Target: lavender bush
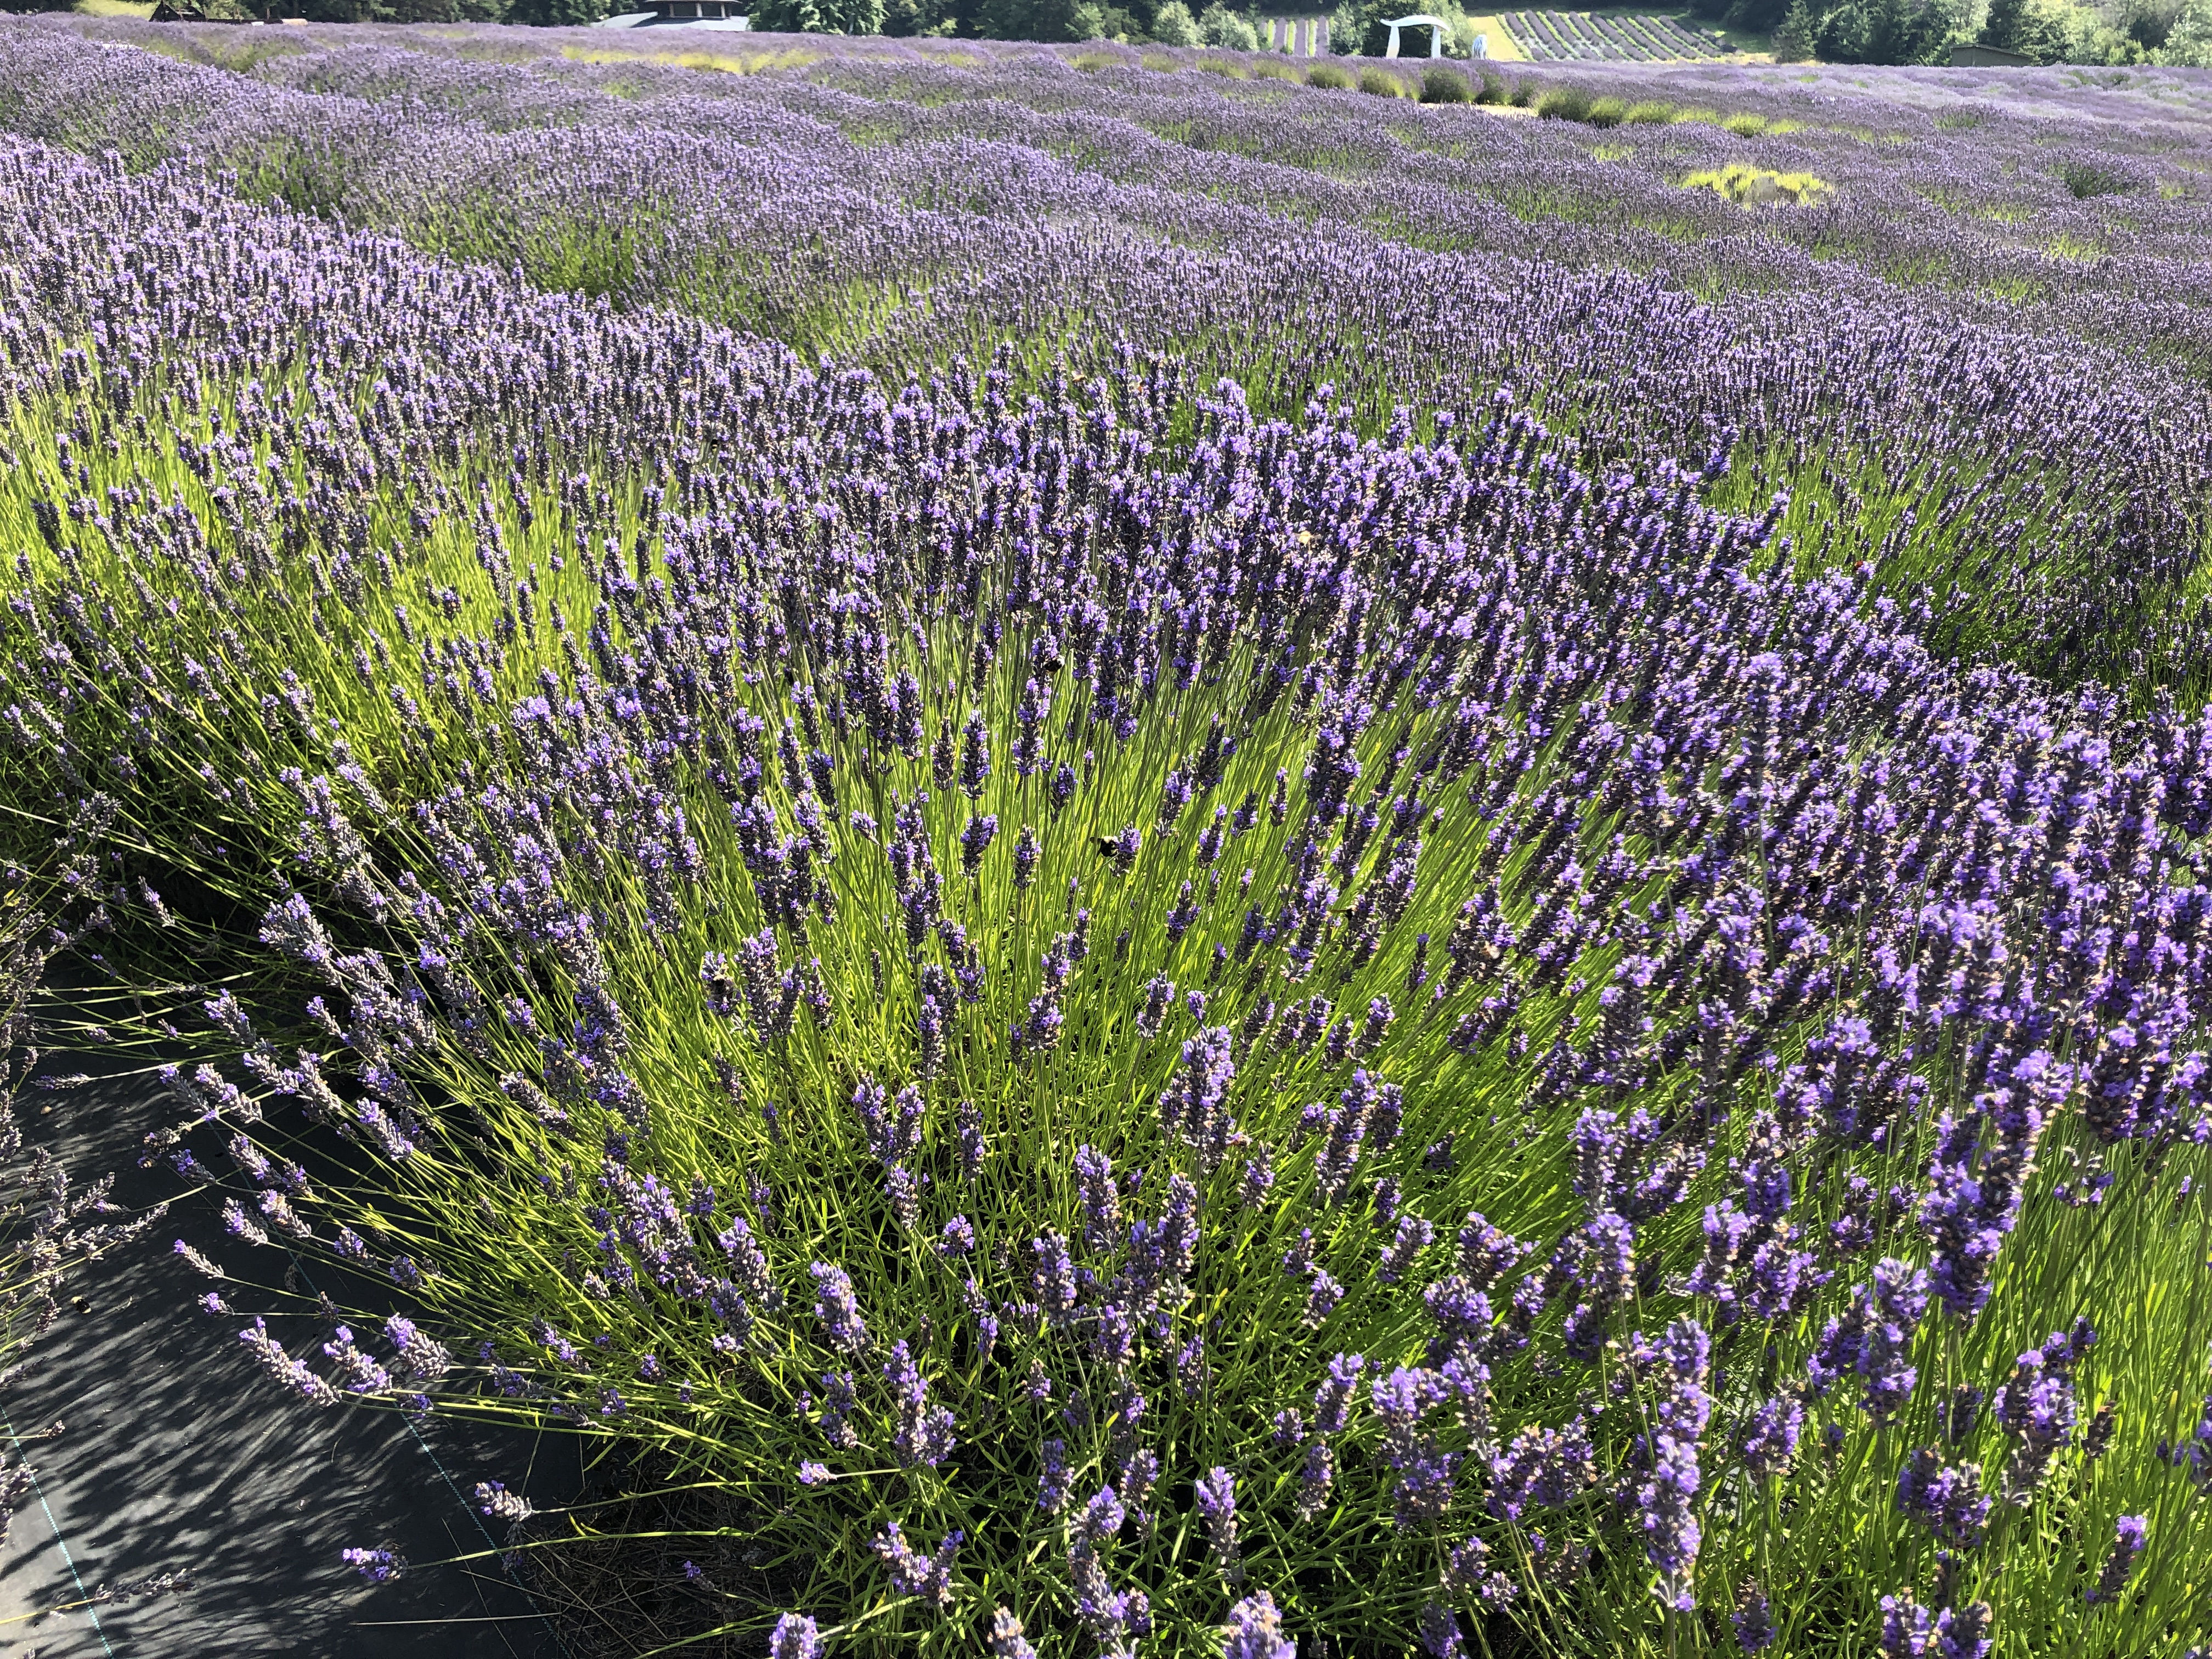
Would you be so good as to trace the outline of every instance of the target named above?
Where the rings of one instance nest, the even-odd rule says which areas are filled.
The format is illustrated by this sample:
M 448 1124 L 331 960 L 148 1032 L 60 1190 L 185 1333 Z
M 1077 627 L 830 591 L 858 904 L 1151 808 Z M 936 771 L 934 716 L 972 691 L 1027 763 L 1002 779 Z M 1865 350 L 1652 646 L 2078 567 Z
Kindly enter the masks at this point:
M 608 46 L 605 34 L 488 30 L 365 48 L 356 31 L 287 31 L 241 54 L 234 33 L 121 24 L 11 30 L 0 115 L 18 131 L 146 163 L 186 153 L 236 168 L 248 193 L 398 233 L 427 251 L 520 268 L 535 282 L 632 306 L 671 306 L 864 364 L 902 384 L 1019 340 L 1031 372 L 1062 349 L 1079 375 L 1108 371 L 1119 345 L 1185 356 L 1202 384 L 1232 376 L 1260 412 L 1293 419 L 1324 383 L 1351 404 L 1364 431 L 1502 384 L 1581 443 L 1591 467 L 1732 451 L 1727 506 L 1755 514 L 1786 489 L 1785 531 L 1806 569 L 1874 565 L 1884 592 L 1936 604 L 1929 638 L 1948 652 L 1996 652 L 2051 675 L 2202 696 L 2203 616 L 2191 580 L 2208 512 L 2202 172 L 2209 167 L 2187 71 L 2145 72 L 2081 88 L 2039 76 L 2025 114 L 1996 111 L 1965 82 L 1901 70 L 1802 82 L 1802 72 L 1546 71 L 1556 91 L 1601 92 L 1638 119 L 1609 131 L 1190 71 L 1192 54 L 1083 53 L 1089 73 L 1041 48 L 977 43 L 853 42 L 798 73 L 699 74 Z M 1780 177 L 1818 179 L 1817 206 L 1749 209 L 1693 182 L 1748 161 Z M 2086 154 L 2140 186 L 2079 198 L 2066 180 Z M 719 59 L 736 70 L 824 50 L 813 39 Z M 126 40 L 208 60 L 177 65 Z
M 931 75 L 998 76 L 1012 125 L 1087 144 L 1113 124 L 1024 106 L 1103 84 L 1031 55 L 961 70 L 873 47 L 805 76 L 732 81 L 720 137 L 599 119 L 600 70 L 330 54 L 351 90 L 269 89 L 289 59 L 176 73 L 23 28 L 14 120 L 84 148 L 184 88 L 209 150 L 356 118 L 413 149 L 368 218 L 435 243 L 456 159 L 523 156 L 503 233 L 528 238 L 633 145 L 701 163 L 599 198 L 631 278 L 545 285 L 242 194 L 246 173 L 0 140 L 9 467 L 0 510 L 15 558 L 1 657 L 10 797 L 30 812 L 99 787 L 116 804 L 113 965 L 174 1043 L 177 1121 L 149 1145 L 228 1216 L 243 1261 L 282 1245 L 356 1293 L 240 1329 L 246 1358 L 306 1400 L 519 1415 L 642 1447 L 741 1515 L 745 1576 L 717 1581 L 728 1631 L 775 1651 L 1279 1653 L 1298 1643 L 1430 1651 L 2183 1654 L 2204 1640 L 2212 1455 L 2206 1009 L 2212 721 L 2189 708 L 2188 631 L 2113 678 L 2056 684 L 2003 658 L 1996 617 L 2025 590 L 2078 621 L 2088 565 L 2139 598 L 2192 569 L 2198 396 L 2166 369 L 2067 337 L 2063 304 L 2008 333 L 1940 305 L 1891 326 L 1825 298 L 1668 366 L 1716 310 L 1571 252 L 1503 277 L 1474 368 L 1447 385 L 1409 319 L 1332 384 L 1333 349 L 1273 377 L 1208 322 L 1175 357 L 1169 282 L 1283 265 L 1352 341 L 1380 272 L 1498 270 L 1322 222 L 1303 245 L 1256 240 L 1285 210 L 1098 184 L 1115 155 L 1158 156 L 1125 121 L 1083 167 L 977 139 L 964 174 L 915 134 Z M 763 246 L 821 252 L 778 279 L 822 315 L 896 316 L 869 368 L 809 361 L 686 296 L 667 259 L 740 162 L 764 181 Z M 838 198 L 822 169 L 860 118 L 838 75 L 915 93 L 884 140 L 885 195 L 1027 165 L 1039 198 L 1220 232 L 1218 254 L 993 212 Z M 1002 277 L 933 333 L 864 283 L 932 245 Z M 1583 402 L 1600 338 L 1541 341 L 1543 318 L 1619 319 L 1620 411 Z M 2038 445 L 2097 428 L 2114 472 L 2039 496 Z M 1824 544 L 1772 469 L 1850 505 Z M 1875 528 L 1872 492 L 1958 507 Z M 1935 568 L 1952 586 L 1899 602 L 1897 573 Z M 1701 404 L 1692 368 L 1758 392 Z M 351 1565 L 385 1578 L 405 1565 L 365 1539 Z

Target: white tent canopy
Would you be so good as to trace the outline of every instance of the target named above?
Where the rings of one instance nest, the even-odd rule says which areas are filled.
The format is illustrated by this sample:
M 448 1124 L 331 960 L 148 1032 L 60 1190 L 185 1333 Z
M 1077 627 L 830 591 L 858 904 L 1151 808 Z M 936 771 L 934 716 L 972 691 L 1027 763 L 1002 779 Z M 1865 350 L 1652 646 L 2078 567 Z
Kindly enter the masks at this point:
M 1431 49 L 1428 55 L 1432 58 L 1442 58 L 1445 33 L 1450 26 L 1442 17 L 1424 14 L 1413 15 L 1387 21 L 1389 33 L 1385 57 L 1395 58 L 1401 56 L 1401 28 L 1425 24 L 1431 30 Z

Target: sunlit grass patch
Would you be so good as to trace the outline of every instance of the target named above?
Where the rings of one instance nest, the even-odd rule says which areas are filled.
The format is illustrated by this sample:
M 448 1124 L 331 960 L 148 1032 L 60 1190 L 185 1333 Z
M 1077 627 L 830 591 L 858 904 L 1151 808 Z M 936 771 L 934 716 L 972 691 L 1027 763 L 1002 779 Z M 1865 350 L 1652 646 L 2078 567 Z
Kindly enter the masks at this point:
M 826 54 L 811 48 L 793 46 L 752 53 L 690 50 L 655 52 L 570 45 L 561 47 L 562 56 L 573 61 L 597 64 L 647 64 L 740 75 L 800 68 L 820 60 Z M 620 96 L 635 96 L 635 92 L 617 83 L 602 88 Z
M 1807 173 L 1779 173 L 1738 162 L 1718 169 L 1702 169 L 1691 173 L 1682 181 L 1683 189 L 1708 189 L 1740 205 L 1807 204 L 1831 193 L 1833 187 L 1826 181 Z

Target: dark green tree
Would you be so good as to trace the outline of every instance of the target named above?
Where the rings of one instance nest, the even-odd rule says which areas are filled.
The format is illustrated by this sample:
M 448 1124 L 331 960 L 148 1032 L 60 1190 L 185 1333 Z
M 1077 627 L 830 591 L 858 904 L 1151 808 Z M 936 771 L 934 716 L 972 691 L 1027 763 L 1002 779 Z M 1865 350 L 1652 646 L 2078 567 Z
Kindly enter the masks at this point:
M 979 33 L 986 38 L 1065 42 L 1080 39 L 1078 17 L 1079 0 L 982 0 L 976 18 Z
M 1720 13 L 1729 27 L 1747 31 L 1765 33 L 1778 28 L 1786 17 L 1790 0 L 1735 0 Z
M 1814 35 L 1815 55 L 1823 62 L 1855 64 L 1865 63 L 1871 27 L 1867 6 L 1860 0 L 1845 0 L 1844 3 L 1830 9 L 1821 16 Z
M 779 33 L 830 33 L 823 6 L 818 0 L 757 0 L 750 14 L 753 30 Z
M 2023 53 L 2040 63 L 2051 64 L 2063 60 L 2066 44 L 2063 28 L 2054 17 L 2025 0 L 1992 0 L 1978 39 L 1984 44 Z
M 606 0 L 514 0 L 506 20 L 511 22 L 553 27 L 582 26 L 598 22 L 608 15 Z
M 1790 9 L 1773 35 L 1775 55 L 1779 63 L 1802 62 L 1816 56 L 1817 36 L 1820 16 L 1807 0 L 1792 0 Z

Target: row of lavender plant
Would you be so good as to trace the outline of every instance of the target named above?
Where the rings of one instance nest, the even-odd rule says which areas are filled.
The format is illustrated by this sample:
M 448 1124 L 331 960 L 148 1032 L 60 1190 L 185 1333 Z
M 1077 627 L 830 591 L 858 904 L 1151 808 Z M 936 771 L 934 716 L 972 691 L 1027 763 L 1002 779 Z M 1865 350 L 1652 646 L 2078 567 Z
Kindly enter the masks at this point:
M 1094 371 L 1123 343 L 1183 352 L 1244 385 L 1261 410 L 1293 414 L 1319 384 L 1337 385 L 1375 430 L 1400 401 L 1420 409 L 1506 384 L 1583 441 L 1590 465 L 1704 452 L 1733 431 L 1732 506 L 1754 512 L 1778 489 L 1792 497 L 1785 528 L 1808 569 L 1873 562 L 1885 591 L 1931 597 L 1943 646 L 2199 697 L 2203 627 L 2187 584 L 2203 541 L 2209 423 L 2202 387 L 2100 345 L 2081 317 L 2112 315 L 2111 273 L 2125 270 L 2166 308 L 2130 334 L 2179 342 L 2192 326 L 2202 204 L 2127 193 L 2076 201 L 2024 122 L 1999 139 L 1877 104 L 1886 130 L 1759 139 L 1765 161 L 1837 176 L 1839 208 L 1773 216 L 1752 236 L 1742 210 L 1674 181 L 1750 143 L 1698 122 L 1651 129 L 1644 162 L 1598 161 L 1567 127 L 1443 109 L 1383 115 L 1376 99 L 1278 89 L 1257 103 L 1201 75 L 1081 74 L 1040 51 L 961 68 L 869 54 L 790 76 L 720 76 L 645 65 L 483 64 L 380 46 L 277 54 L 254 66 L 298 93 L 227 71 L 83 45 L 69 31 L 24 30 L 9 37 L 14 125 L 87 148 L 120 143 L 142 161 L 185 146 L 231 161 L 252 190 L 399 231 L 428 249 L 520 266 L 542 283 L 682 307 L 911 376 L 1018 338 L 1032 370 L 1058 345 Z M 1966 289 L 2060 283 L 2061 296 L 2027 308 L 1895 288 L 1869 276 L 1935 263 Z M 2095 270 L 1999 235 L 2017 216 L 2044 240 L 2141 242 Z M 1899 171 L 1920 204 L 1899 228 Z M 1499 260 L 1535 241 L 1554 264 Z M 1725 295 L 1748 286 L 1767 295 L 1754 312 Z M 1664 258 L 1674 275 L 1623 273 Z
M 1505 398 L 1365 438 L 1328 395 L 1283 422 L 1158 359 L 1020 394 L 1012 361 L 899 389 L 669 315 L 629 316 L 240 201 L 208 180 L 14 145 L 0 164 L 9 301 L 8 798 L 27 805 L 105 788 L 138 866 L 103 880 L 164 1036 L 200 1051 L 172 1073 L 179 1117 L 148 1150 L 225 1204 L 241 1255 L 278 1242 L 420 1302 L 387 1324 L 238 1305 L 244 1348 L 306 1399 L 517 1413 L 647 1444 L 746 1507 L 754 1563 L 727 1615 L 775 1650 L 1285 1653 L 1294 1643 L 1530 1641 L 1554 1650 L 2180 1654 L 2203 1636 L 2212 1408 L 2207 1402 L 2206 724 L 1930 655 L 1909 611 L 1772 555 L 1787 504 L 1748 520 L 1704 505 L 1727 466 L 1595 477 Z M 364 1539 L 365 1574 L 404 1565 Z

